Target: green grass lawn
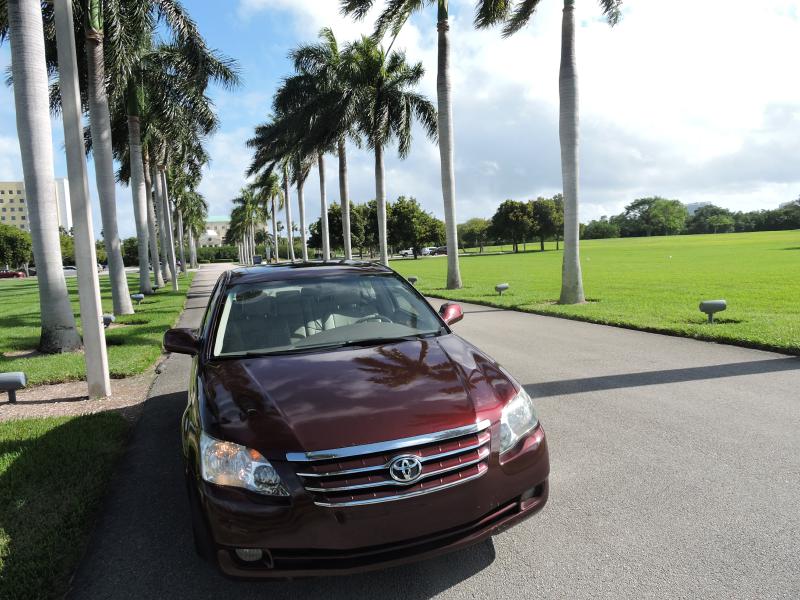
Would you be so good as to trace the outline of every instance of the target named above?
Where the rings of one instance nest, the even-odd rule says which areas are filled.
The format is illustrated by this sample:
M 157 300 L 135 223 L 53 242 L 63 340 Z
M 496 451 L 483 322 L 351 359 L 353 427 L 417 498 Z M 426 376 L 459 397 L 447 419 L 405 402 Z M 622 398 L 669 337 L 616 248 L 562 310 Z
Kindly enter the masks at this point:
M 0 372 L 25 371 L 30 385 L 34 385 L 86 379 L 83 353 L 71 353 L 58 355 L 6 356 L 6 353 L 24 352 L 35 349 L 40 335 L 40 318 L 37 282 L 35 278 L 0 281 Z M 137 314 L 118 317 L 116 323 L 121 326 L 106 330 L 106 336 L 111 377 L 120 378 L 142 373 L 160 357 L 163 332 L 174 325 L 184 305 L 186 292 L 194 274 L 180 277 L 180 292 L 173 292 L 170 288 L 159 290 L 154 296 L 147 296 L 140 305 L 133 305 Z M 100 276 L 100 283 L 104 312 L 112 313 L 109 277 Z M 66 277 L 74 312 L 80 326 L 77 285 L 77 277 Z M 138 275 L 129 275 L 130 293 L 138 292 Z
M 16 599 L 63 597 L 69 578 L 85 549 L 94 515 L 102 500 L 114 465 L 121 453 L 128 433 L 129 425 L 118 413 L 101 413 L 81 417 L 20 420 L 0 423 L 0 598 L 9 600 Z
M 546 252 L 531 251 L 519 254 L 461 255 L 462 290 L 446 290 L 446 257 L 392 261 L 392 267 L 405 276 L 418 275 L 417 289 L 428 295 L 589 321 L 800 354 L 800 231 L 593 240 L 581 241 L 581 259 L 587 304 L 574 306 L 557 305 L 560 289 L 562 254 L 548 245 Z M 718 323 L 710 326 L 697 306 L 701 300 L 719 298 L 728 300 L 728 310 L 719 314 Z M 508 281 L 511 289 L 500 298 L 494 290 L 494 285 Z M 538 244 L 529 244 L 528 249 L 538 249 Z

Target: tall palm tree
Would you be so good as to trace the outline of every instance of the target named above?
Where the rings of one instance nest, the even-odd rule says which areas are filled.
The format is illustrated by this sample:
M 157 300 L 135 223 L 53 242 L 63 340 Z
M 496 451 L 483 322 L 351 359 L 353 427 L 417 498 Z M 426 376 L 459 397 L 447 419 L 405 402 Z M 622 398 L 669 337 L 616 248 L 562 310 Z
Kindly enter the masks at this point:
M 358 91 L 358 116 L 359 127 L 375 157 L 375 178 L 378 221 L 380 262 L 388 266 L 384 155 L 385 146 L 393 139 L 397 140 L 400 158 L 405 158 L 410 150 L 412 139 L 411 128 L 414 120 L 418 121 L 430 139 L 437 139 L 437 122 L 436 111 L 429 100 L 414 90 L 425 74 L 421 63 L 407 64 L 404 52 L 394 51 L 388 54 L 374 40 L 365 37 L 349 45 L 346 50 L 349 55 L 350 70 L 348 77 Z
M 309 260 L 308 253 L 306 232 L 307 232 L 305 216 L 304 187 L 310 171 L 311 165 L 311 157 L 298 151 L 293 156 L 291 163 L 291 170 L 293 181 L 296 185 L 298 201 L 299 221 L 301 244 L 302 259 L 305 263 Z
M 259 199 L 251 187 L 246 187 L 241 190 L 239 196 L 233 200 L 234 209 L 232 213 L 231 221 L 237 225 L 237 230 L 241 231 L 242 242 L 245 249 L 245 257 L 247 264 L 252 264 L 255 253 L 255 233 L 256 229 L 262 226 L 266 219 L 266 212 Z
M 574 0 L 563 0 L 561 59 L 559 78 L 560 112 L 559 125 L 564 203 L 564 251 L 560 303 L 565 304 L 585 303 L 579 249 L 579 179 L 578 151 L 579 129 L 578 94 L 575 49 Z M 503 35 L 507 37 L 522 29 L 530 20 L 541 0 L 525 0 L 513 5 L 507 0 L 490 0 L 485 11 L 475 20 L 478 27 L 487 27 L 498 23 L 503 24 Z M 611 27 L 620 20 L 622 0 L 599 0 L 602 10 Z
M 356 133 L 356 93 L 347 77 L 347 64 L 348 54 L 340 50 L 335 35 L 329 27 L 320 30 L 318 43 L 302 45 L 292 51 L 291 55 L 296 75 L 288 79 L 276 94 L 275 105 L 282 111 L 301 115 L 298 120 L 303 125 L 298 127 L 302 134 L 300 141 L 306 153 L 318 152 L 321 194 L 322 233 L 323 255 L 327 259 L 329 255 L 329 238 L 324 177 L 324 154 L 334 150 L 338 155 L 340 200 L 342 208 L 342 218 L 345 258 L 352 258 L 350 235 L 350 208 L 346 148 L 346 140 L 350 138 L 358 141 Z
M 84 153 L 80 92 L 75 44 L 74 25 L 71 2 L 64 1 L 55 3 L 55 24 L 57 31 L 57 49 L 59 60 L 59 80 L 62 90 L 62 112 L 72 213 L 80 311 L 84 346 L 84 359 L 89 396 L 93 398 L 104 398 L 111 394 L 105 334 L 103 324 L 99 281 L 96 267 L 97 261 L 88 183 L 86 160 Z
M 189 251 L 189 265 L 193 268 L 197 268 L 197 240 L 205 227 L 208 211 L 208 206 L 203 196 L 191 188 L 187 188 L 181 191 L 177 202 L 181 222 L 179 226 L 185 227 Z
M 62 267 L 62 259 L 55 206 L 52 136 L 48 106 L 48 88 L 42 15 L 39 3 L 22 0 L 7 0 L 7 26 L 0 28 L 0 43 L 10 36 L 17 127 L 29 212 L 29 221 L 37 272 L 41 318 L 40 351 L 51 353 L 70 351 L 81 348 L 81 343 L 68 295 Z
M 284 160 L 282 165 L 283 175 L 282 180 L 284 195 L 284 201 L 285 215 L 287 230 L 287 259 L 293 262 L 295 261 L 294 242 L 292 231 L 293 231 L 293 224 L 291 208 L 290 182 L 288 160 Z
M 275 256 L 277 263 L 277 242 L 278 238 L 276 205 L 278 210 L 283 209 L 284 201 L 280 180 L 276 173 L 273 172 L 268 174 L 258 177 L 250 187 L 254 193 L 257 201 L 261 206 L 263 211 L 267 212 L 272 223 L 272 238 L 274 242 Z
M 448 251 L 447 289 L 458 289 L 462 286 L 458 256 L 458 247 L 455 192 L 453 124 L 449 63 L 450 59 L 449 38 L 449 0 L 386 0 L 384 9 L 376 21 L 375 39 L 379 40 L 389 31 L 395 38 L 411 14 L 415 11 L 424 9 L 435 3 L 437 8 L 438 56 L 437 87 L 438 113 L 438 132 L 440 154 L 441 176 Z M 343 14 L 352 14 L 357 19 L 364 18 L 376 0 L 340 0 Z M 477 11 L 485 9 L 484 5 L 498 5 L 507 4 L 512 0 L 477 0 Z M 536 3 L 536 0 L 525 0 L 525 4 Z
M 121 252 L 121 244 L 118 231 L 117 220 L 110 113 L 106 87 L 107 82 L 104 46 L 104 13 L 102 0 L 87 0 L 83 17 L 86 62 L 87 70 L 87 88 L 90 126 L 95 176 L 98 193 L 103 231 L 103 237 L 106 250 L 114 313 L 118 315 L 134 314 Z
M 145 146 L 143 158 L 143 166 L 145 181 L 145 191 L 147 207 L 148 238 L 150 246 L 150 263 L 154 272 L 155 285 L 159 288 L 163 288 L 165 283 L 160 265 L 161 261 L 160 259 L 156 217 L 153 193 L 153 182 L 149 154 Z

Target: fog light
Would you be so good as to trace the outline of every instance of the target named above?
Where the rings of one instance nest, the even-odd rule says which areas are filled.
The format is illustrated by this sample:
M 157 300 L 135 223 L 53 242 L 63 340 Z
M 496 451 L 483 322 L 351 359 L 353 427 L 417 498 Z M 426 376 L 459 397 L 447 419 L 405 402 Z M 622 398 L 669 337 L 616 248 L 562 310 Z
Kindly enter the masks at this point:
M 253 562 L 261 560 L 263 556 L 263 551 L 260 549 L 246 549 L 240 548 L 235 550 L 235 553 L 240 560 L 247 562 Z

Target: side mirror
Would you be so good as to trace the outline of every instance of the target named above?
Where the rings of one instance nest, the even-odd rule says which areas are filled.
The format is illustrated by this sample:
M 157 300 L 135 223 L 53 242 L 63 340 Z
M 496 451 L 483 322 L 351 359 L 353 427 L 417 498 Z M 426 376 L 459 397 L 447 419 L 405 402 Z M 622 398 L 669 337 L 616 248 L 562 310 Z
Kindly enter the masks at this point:
M 163 344 L 165 349 L 169 352 L 181 354 L 194 355 L 198 354 L 200 347 L 199 340 L 194 330 L 187 328 L 174 328 L 168 330 L 164 336 Z
M 464 315 L 461 307 L 459 304 L 452 302 L 447 302 L 440 307 L 439 312 L 440 315 L 447 325 L 451 325 L 458 322 L 463 319 Z

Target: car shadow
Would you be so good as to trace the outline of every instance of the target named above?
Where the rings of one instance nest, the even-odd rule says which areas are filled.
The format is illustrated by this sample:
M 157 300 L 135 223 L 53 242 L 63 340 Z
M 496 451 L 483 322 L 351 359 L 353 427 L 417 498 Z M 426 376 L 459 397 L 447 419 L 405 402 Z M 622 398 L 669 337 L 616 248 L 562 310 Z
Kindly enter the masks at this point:
M 186 392 L 150 397 L 132 435 L 127 451 L 112 479 L 104 508 L 96 524 L 87 553 L 74 578 L 68 598 L 215 598 L 235 596 L 239 600 L 254 598 L 376 598 L 430 598 L 491 565 L 496 556 L 491 540 L 443 557 L 381 571 L 342 577 L 250 582 L 228 579 L 195 554 L 183 476 L 178 420 L 186 404 Z
M 563 396 L 585 392 L 603 391 L 616 389 L 704 380 L 796 370 L 800 370 L 800 357 L 788 357 L 756 361 L 752 361 L 676 369 L 630 373 L 526 384 L 524 388 L 538 398 L 557 396 Z

